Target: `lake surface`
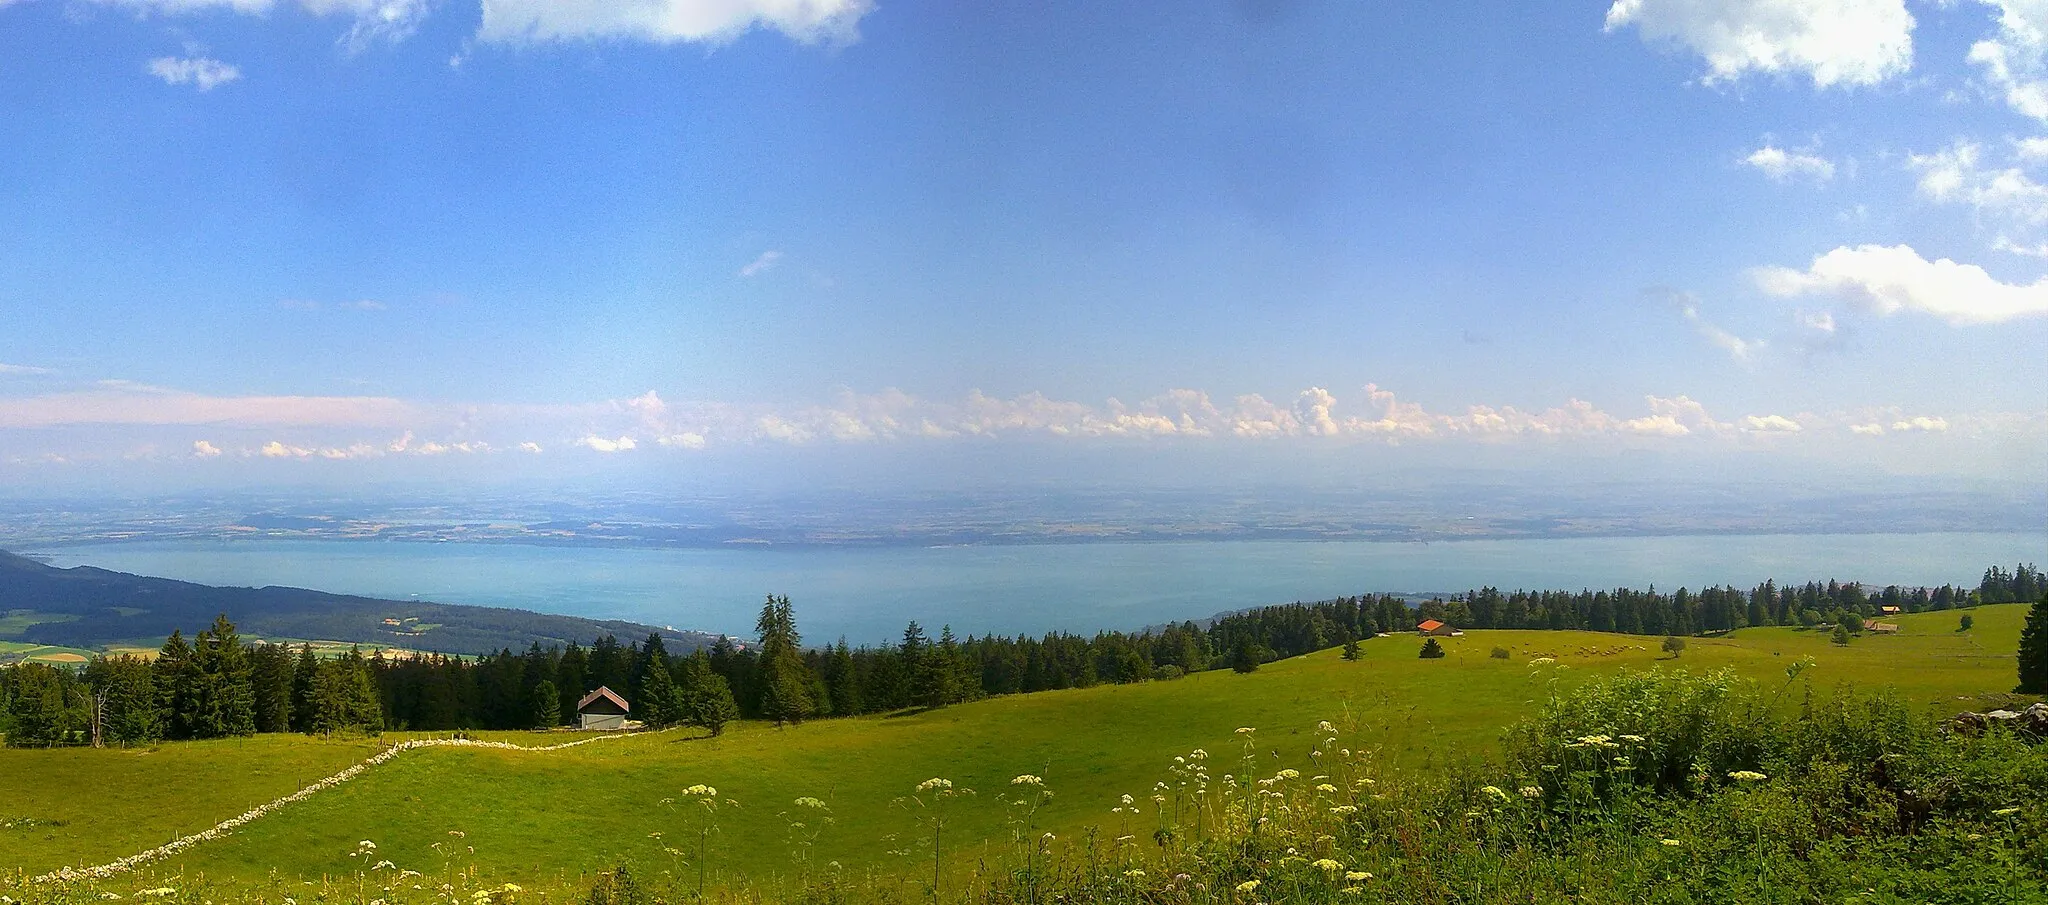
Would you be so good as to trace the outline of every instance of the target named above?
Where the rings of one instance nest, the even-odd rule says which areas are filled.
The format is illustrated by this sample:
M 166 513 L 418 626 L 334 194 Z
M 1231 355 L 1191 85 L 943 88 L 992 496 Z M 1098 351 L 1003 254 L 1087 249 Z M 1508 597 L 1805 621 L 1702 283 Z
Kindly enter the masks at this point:
M 1481 540 L 1422 543 L 1248 541 L 915 548 L 649 549 L 266 539 L 119 543 L 33 551 L 59 566 L 82 565 L 229 586 L 285 585 L 388 598 L 503 606 L 749 635 L 764 594 L 789 594 L 806 638 L 818 643 L 843 635 L 855 642 L 887 640 L 914 618 L 935 631 L 947 622 L 960 634 L 1127 629 L 1258 605 L 1377 592 L 1460 591 L 1489 584 L 1505 589 L 1693 586 L 1837 578 L 1875 584 L 1976 584 L 1987 565 L 2048 560 L 2048 535 L 2019 533 L 1692 536 Z

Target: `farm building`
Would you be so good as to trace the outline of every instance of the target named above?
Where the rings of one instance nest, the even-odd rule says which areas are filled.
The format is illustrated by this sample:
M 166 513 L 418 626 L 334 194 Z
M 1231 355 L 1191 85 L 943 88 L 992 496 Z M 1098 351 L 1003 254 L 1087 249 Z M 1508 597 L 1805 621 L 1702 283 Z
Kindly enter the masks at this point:
M 1887 616 L 1895 616 L 1901 614 L 1902 610 L 1899 606 L 1886 605 L 1880 607 L 1880 615 Z
M 1420 623 L 1417 628 L 1419 634 L 1425 636 L 1451 637 L 1456 636 L 1462 636 L 1462 632 L 1449 624 L 1435 619 L 1429 619 Z
M 1895 623 L 1875 622 L 1869 625 L 1868 628 L 1871 632 L 1881 634 L 1897 634 L 1901 626 Z
M 589 730 L 622 730 L 630 708 L 627 701 L 608 688 L 602 686 L 582 698 L 577 706 L 579 728 Z

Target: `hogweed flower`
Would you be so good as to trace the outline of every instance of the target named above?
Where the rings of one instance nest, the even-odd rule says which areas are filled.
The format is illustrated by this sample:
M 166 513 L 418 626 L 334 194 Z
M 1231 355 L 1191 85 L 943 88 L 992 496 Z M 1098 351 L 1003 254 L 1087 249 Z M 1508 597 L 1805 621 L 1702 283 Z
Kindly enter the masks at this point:
M 937 790 L 947 790 L 953 788 L 953 783 L 947 779 L 935 777 L 919 783 L 916 787 L 916 792 L 923 792 Z
M 1254 891 L 1261 885 L 1261 881 L 1257 879 L 1251 879 L 1238 884 L 1235 888 L 1237 892 L 1248 894 Z
M 1355 882 L 1370 879 L 1374 876 L 1370 872 L 1360 871 L 1350 871 L 1345 874 L 1345 880 Z
M 1991 812 L 1994 816 L 2003 817 L 2012 815 L 2018 813 L 2021 809 L 2017 806 L 1998 809 Z
M 1740 770 L 1738 771 L 1733 771 L 1727 774 L 1731 778 L 1743 782 L 1756 782 L 1766 780 L 1768 777 L 1764 774 L 1756 771 L 1746 770 Z
M 1343 870 L 1344 866 L 1339 862 L 1329 858 L 1324 858 L 1314 861 L 1311 866 L 1329 872 L 1335 872 Z

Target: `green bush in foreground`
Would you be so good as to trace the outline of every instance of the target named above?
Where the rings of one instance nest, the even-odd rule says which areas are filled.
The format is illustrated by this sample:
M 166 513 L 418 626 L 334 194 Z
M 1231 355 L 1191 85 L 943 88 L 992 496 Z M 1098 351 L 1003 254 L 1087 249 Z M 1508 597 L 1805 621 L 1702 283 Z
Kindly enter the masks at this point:
M 1556 692 L 1506 735 L 1503 760 L 1420 776 L 1388 770 L 1367 735 L 1326 722 L 1294 736 L 1241 729 L 1238 752 L 1190 751 L 1172 759 L 1154 787 L 1106 804 L 1097 827 L 1062 839 L 1039 831 L 1035 811 L 1057 788 L 1056 776 L 1020 775 L 1004 789 L 960 790 L 939 776 L 905 789 L 898 801 L 902 868 L 866 874 L 809 862 L 810 844 L 831 828 L 829 810 L 812 798 L 781 808 L 789 825 L 789 872 L 768 878 L 723 874 L 716 791 L 706 788 L 656 790 L 696 820 L 662 860 L 632 861 L 599 875 L 539 877 L 528 883 L 486 885 L 452 843 L 441 865 L 400 865 L 380 860 L 368 840 L 355 875 L 264 888 L 220 886 L 197 877 L 150 875 L 67 885 L 36 885 L 17 877 L 9 898 L 26 905 L 80 905 L 112 895 L 164 903 L 434 903 L 585 902 L 618 905 L 688 902 L 1029 903 L 1127 902 L 1154 905 L 1259 905 L 1263 903 L 1968 903 L 2048 901 L 2048 744 L 1995 729 L 1981 736 L 1951 734 L 1894 696 L 1794 691 L 1804 664 L 1792 664 L 1783 682 L 1763 686 L 1725 673 L 1631 672 Z M 998 808 L 1011 820 L 1008 844 L 955 852 L 946 821 L 964 808 Z M 1273 769 L 1276 748 L 1306 754 L 1302 769 Z M 1540 679 L 1556 665 L 1540 657 L 1530 667 Z

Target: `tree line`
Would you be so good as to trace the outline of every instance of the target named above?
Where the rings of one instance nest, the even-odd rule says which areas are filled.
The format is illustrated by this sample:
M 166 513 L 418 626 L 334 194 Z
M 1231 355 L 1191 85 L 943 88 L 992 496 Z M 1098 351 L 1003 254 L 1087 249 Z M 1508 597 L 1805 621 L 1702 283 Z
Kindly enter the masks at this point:
M 399 730 L 528 729 L 574 725 L 579 701 L 597 687 L 609 687 L 630 701 L 633 717 L 651 726 L 698 725 L 717 733 L 734 718 L 785 722 L 943 706 L 988 696 L 1161 679 L 1212 669 L 1255 670 L 1263 663 L 1403 630 L 1432 617 L 1462 628 L 1565 629 L 1679 637 L 1756 625 L 1807 625 L 1878 616 L 1889 606 L 1907 613 L 2039 598 L 2048 585 L 2039 570 L 2024 563 L 2012 570 L 1989 568 L 1977 588 L 1870 588 L 1836 581 L 1699 590 L 1502 591 L 1489 587 L 1419 602 L 1386 593 L 1265 607 L 1135 632 L 956 637 L 948 625 L 934 637 L 913 621 L 893 644 L 804 646 L 788 597 L 768 597 L 751 643 L 724 637 L 683 657 L 670 653 L 658 633 L 633 644 L 605 634 L 588 646 L 508 648 L 486 657 L 348 652 L 323 659 L 309 647 L 243 642 L 224 615 L 189 641 L 174 631 L 155 659 L 103 655 L 76 671 L 33 663 L 0 668 L 0 728 L 10 746 L 146 744 L 162 739 L 216 738 L 263 732 L 336 733 Z

